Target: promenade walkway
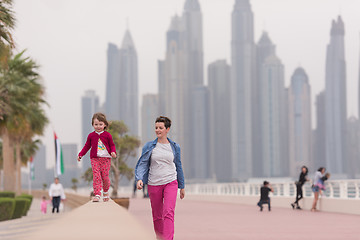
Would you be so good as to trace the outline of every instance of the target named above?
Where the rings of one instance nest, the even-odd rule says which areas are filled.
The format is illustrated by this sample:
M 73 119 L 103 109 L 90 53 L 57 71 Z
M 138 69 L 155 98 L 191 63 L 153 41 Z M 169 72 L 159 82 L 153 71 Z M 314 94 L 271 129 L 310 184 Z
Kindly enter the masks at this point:
M 178 199 L 176 208 L 175 219 L 175 240 L 285 240 L 302 240 L 306 239 L 323 240 L 338 240 L 342 239 L 351 240 L 360 240 L 360 216 L 354 215 L 319 212 L 311 212 L 307 210 L 292 210 L 289 204 L 289 208 L 273 208 L 270 213 L 264 204 L 264 211 L 260 212 L 258 207 L 254 204 L 253 206 L 232 203 L 200 201 L 191 196 L 187 196 L 182 200 Z M 139 220 L 147 230 L 152 230 L 152 222 L 150 204 L 149 199 L 141 199 L 131 199 L 129 212 Z
M 270 213 L 265 207 L 262 213 L 256 205 L 244 205 L 235 203 L 216 201 L 203 201 L 194 196 L 187 195 L 183 200 L 178 199 L 175 217 L 175 240 L 260 240 L 295 240 L 299 239 L 330 240 L 344 239 L 349 240 L 360 240 L 360 216 L 344 214 L 320 212 L 311 212 L 307 210 L 294 210 L 290 208 L 280 208 L 274 207 Z M 112 202 L 104 203 L 95 203 L 89 202 L 82 206 L 71 211 L 67 210 L 59 214 L 50 214 L 42 215 L 39 210 L 40 201 L 35 198 L 28 216 L 14 220 L 0 222 L 0 240 L 7 240 L 70 239 L 111 239 L 134 240 L 139 239 L 143 240 L 150 239 L 155 240 L 152 223 L 150 203 L 149 199 L 137 198 L 131 198 L 129 211 Z

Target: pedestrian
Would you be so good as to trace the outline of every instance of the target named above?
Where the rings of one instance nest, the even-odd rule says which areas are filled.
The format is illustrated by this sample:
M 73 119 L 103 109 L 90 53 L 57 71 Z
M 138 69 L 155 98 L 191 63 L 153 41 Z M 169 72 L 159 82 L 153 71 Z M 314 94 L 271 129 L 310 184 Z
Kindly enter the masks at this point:
M 49 202 L 46 198 L 46 196 L 43 196 L 42 199 L 40 207 L 41 208 L 41 212 L 44 214 L 48 213 L 47 212 L 47 207 L 49 203 Z
M 260 190 L 260 199 L 258 203 L 256 204 L 260 207 L 260 211 L 263 211 L 263 209 L 262 205 L 264 204 L 268 204 L 268 211 L 271 211 L 271 206 L 270 201 L 269 192 L 273 192 L 273 188 L 271 187 L 269 182 L 264 180 L 263 185 Z
M 302 166 L 301 171 L 299 178 L 299 180 L 295 182 L 296 188 L 296 198 L 294 203 L 291 203 L 292 208 L 295 209 L 295 205 L 297 210 L 298 209 L 301 210 L 301 208 L 299 205 L 299 199 L 300 201 L 303 197 L 303 193 L 302 188 L 305 182 L 309 180 L 307 177 L 308 172 L 308 168 L 306 166 Z
M 103 201 L 105 202 L 109 200 L 109 194 L 110 182 L 109 173 L 111 165 L 111 157 L 116 158 L 116 149 L 111 134 L 105 130 L 108 128 L 109 124 L 106 117 L 103 113 L 95 113 L 92 118 L 92 125 L 95 131 L 90 133 L 87 138 L 86 142 L 83 148 L 78 155 L 78 162 L 90 149 L 90 156 L 93 175 L 93 187 L 94 193 L 93 202 L 100 202 L 101 190 L 103 190 Z
M 148 192 L 151 204 L 154 228 L 157 238 L 167 240 L 173 239 L 174 233 L 174 218 L 176 201 L 178 189 L 180 189 L 180 199 L 183 199 L 185 195 L 185 188 L 184 176 L 180 156 L 180 146 L 168 138 L 167 135 L 170 130 L 171 124 L 171 119 L 160 115 L 155 121 L 155 132 L 157 137 L 156 139 L 145 144 L 142 150 L 142 153 L 137 163 L 135 170 L 135 178 L 137 182 L 137 187 L 140 191 L 143 188 L 144 184 L 148 184 Z
M 311 211 L 316 211 L 316 207 L 319 196 L 320 191 L 319 182 L 320 182 L 322 177 L 323 177 L 326 170 L 324 167 L 320 167 L 315 173 L 312 188 L 313 193 L 314 191 L 314 198 L 312 206 Z
M 53 205 L 52 212 L 53 213 L 54 213 L 56 209 L 56 212 L 59 213 L 59 210 L 60 202 L 65 200 L 66 198 L 64 191 L 64 189 L 61 183 L 59 183 L 59 179 L 57 176 L 54 180 L 54 183 L 51 184 L 49 190 L 49 195 L 52 202 L 52 207 Z

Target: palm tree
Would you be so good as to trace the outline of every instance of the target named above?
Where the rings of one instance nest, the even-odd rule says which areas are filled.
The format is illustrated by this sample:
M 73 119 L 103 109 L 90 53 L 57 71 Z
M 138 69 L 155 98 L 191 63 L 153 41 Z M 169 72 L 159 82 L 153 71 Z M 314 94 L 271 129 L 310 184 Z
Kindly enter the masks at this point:
M 16 20 L 15 21 L 14 12 L 11 10 L 13 2 L 12 0 L 1 0 L 0 3 L 0 67 L 6 69 L 7 67 L 8 58 L 10 55 L 11 50 L 15 45 L 12 35 L 11 31 L 14 29 Z M 0 81 L 0 120 L 3 115 L 9 112 L 9 107 L 7 103 L 8 98 L 6 89 L 2 81 Z
M 32 59 L 23 57 L 24 51 L 9 59 L 7 69 L 2 68 L 0 73 L 2 77 L 0 81 L 3 81 L 7 91 L 8 99 L 7 103 L 10 107 L 10 112 L 4 115 L 0 122 L 0 133 L 3 140 L 4 181 L 4 188 L 11 191 L 15 190 L 15 178 L 14 147 L 17 152 L 17 168 L 20 169 L 21 165 L 21 152 L 20 145 L 23 140 L 29 141 L 36 134 L 41 134 L 47 122 L 47 119 L 40 105 L 46 101 L 43 98 L 44 88 L 39 82 L 39 75 L 36 71 L 38 67 Z M 17 180 L 20 181 L 20 176 Z
M 13 0 L 1 0 L 0 3 L 0 55 L 5 56 L 5 60 L 6 58 L 7 53 L 3 53 L 7 51 L 7 46 L 8 46 L 12 48 L 15 46 L 11 31 L 14 29 L 16 20 L 15 21 L 14 13 L 11 9 L 13 4 Z M 1 59 L 4 60 L 4 58 Z

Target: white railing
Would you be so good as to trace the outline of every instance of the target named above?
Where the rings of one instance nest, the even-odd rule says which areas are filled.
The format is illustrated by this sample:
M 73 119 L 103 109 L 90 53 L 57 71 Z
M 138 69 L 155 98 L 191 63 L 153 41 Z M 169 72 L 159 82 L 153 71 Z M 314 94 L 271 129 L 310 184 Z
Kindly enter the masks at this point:
M 261 183 L 212 183 L 210 184 L 186 184 L 186 190 L 187 194 L 201 195 L 244 196 L 259 196 L 260 194 Z M 335 180 L 326 182 L 326 189 L 324 192 L 325 196 L 329 198 L 350 199 L 360 199 L 360 179 L 353 179 L 349 180 Z M 285 182 L 281 183 L 272 183 L 271 185 L 274 190 L 273 196 L 284 197 L 294 197 L 296 193 L 296 187 L 294 182 Z M 311 184 L 306 183 L 303 188 L 304 196 L 308 197 L 312 196 Z

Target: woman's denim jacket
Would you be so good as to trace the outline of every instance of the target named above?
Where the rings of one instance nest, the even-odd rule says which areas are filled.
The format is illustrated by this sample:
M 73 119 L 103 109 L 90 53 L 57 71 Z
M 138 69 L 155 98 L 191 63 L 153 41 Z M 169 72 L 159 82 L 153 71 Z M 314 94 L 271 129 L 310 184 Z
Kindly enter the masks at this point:
M 148 177 L 150 166 L 151 157 L 152 151 L 156 146 L 158 140 L 157 138 L 153 141 L 147 142 L 143 147 L 141 156 L 138 161 L 135 170 L 135 181 L 142 180 L 144 184 L 148 184 Z M 177 174 L 178 188 L 183 189 L 184 189 L 185 186 L 183 170 L 182 171 L 182 166 L 180 158 L 180 147 L 179 145 L 168 138 L 168 140 L 170 143 L 172 150 L 174 154 L 174 161 L 176 168 Z

